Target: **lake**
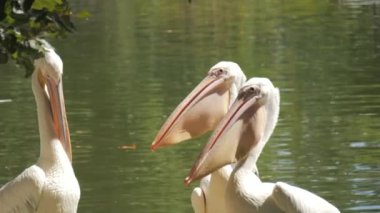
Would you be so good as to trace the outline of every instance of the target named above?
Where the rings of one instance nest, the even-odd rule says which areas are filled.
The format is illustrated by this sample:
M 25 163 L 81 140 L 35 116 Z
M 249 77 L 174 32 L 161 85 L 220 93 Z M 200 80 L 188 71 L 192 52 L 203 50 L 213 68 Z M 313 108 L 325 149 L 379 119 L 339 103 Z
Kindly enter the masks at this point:
M 210 67 L 221 60 L 237 61 L 248 77 L 259 76 L 269 77 L 280 90 L 281 106 L 279 122 L 258 163 L 262 180 L 270 182 L 283 181 L 305 188 L 327 199 L 343 212 L 380 212 L 380 1 L 372 0 L 291 1 L 249 0 L 222 1 L 214 0 L 207 1 L 193 0 L 190 5 L 187 0 L 173 1 L 110 0 L 72 1 L 72 7 L 75 12 L 87 11 L 92 15 L 86 19 L 74 19 L 77 31 L 66 38 L 50 40 L 64 61 L 64 88 L 73 149 L 73 165 L 81 187 L 81 198 L 78 212 L 128 212 L 145 213 L 191 212 L 190 195 L 197 182 L 185 188 L 183 181 L 209 135 L 154 152 L 150 152 L 150 145 L 165 119 L 180 102 L 205 76 Z M 36 161 L 39 153 L 39 140 L 35 106 L 30 80 L 23 77 L 24 71 L 13 64 L 0 66 L 0 185 L 10 180 Z M 136 149 L 123 148 L 136 145 Z

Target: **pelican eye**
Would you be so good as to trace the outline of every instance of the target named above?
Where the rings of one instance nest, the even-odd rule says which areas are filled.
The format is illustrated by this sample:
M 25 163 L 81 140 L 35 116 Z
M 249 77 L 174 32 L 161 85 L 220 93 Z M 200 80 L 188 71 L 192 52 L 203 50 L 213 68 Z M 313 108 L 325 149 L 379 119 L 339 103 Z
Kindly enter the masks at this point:
M 245 90 L 247 94 L 256 96 L 260 94 L 261 93 L 261 89 L 259 87 L 255 86 L 251 86 L 249 87 Z
M 252 86 L 250 87 L 249 87 L 248 91 L 251 93 L 257 93 L 258 92 L 258 88 L 257 88 L 253 86 Z
M 216 69 L 212 70 L 211 75 L 215 76 L 216 77 L 225 73 L 225 71 L 221 68 Z

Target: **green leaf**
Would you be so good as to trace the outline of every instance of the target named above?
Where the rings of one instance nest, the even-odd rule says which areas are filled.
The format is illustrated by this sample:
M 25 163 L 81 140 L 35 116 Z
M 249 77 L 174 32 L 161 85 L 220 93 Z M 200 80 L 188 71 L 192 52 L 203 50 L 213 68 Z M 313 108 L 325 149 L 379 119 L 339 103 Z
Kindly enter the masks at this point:
M 59 5 L 63 3 L 62 0 L 35 0 L 35 1 L 32 6 L 32 9 L 38 10 L 47 9 L 49 11 L 54 11 L 56 7 L 56 5 Z
M 7 63 L 10 58 L 20 65 L 25 68 L 27 77 L 33 72 L 33 63 L 36 58 L 42 57 L 43 51 L 41 40 L 40 37 L 64 37 L 67 32 L 71 32 L 75 29 L 73 24 L 71 21 L 71 10 L 67 0 L 0 0 L 0 63 Z M 35 45 L 30 45 L 33 41 Z

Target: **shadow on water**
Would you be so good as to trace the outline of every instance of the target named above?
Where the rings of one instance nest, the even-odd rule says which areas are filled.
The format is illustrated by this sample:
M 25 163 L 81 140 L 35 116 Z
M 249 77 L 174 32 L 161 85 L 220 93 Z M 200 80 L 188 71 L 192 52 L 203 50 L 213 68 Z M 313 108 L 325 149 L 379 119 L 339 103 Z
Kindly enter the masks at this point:
M 74 152 L 74 166 L 82 191 L 79 212 L 191 212 L 190 193 L 195 184 L 190 187 L 183 187 L 183 179 L 208 136 L 153 153 L 148 148 L 164 119 L 191 89 L 200 81 L 211 66 L 221 60 L 232 60 L 239 63 L 248 76 L 267 76 L 281 89 L 281 108 L 279 124 L 259 161 L 260 173 L 264 181 L 285 181 L 308 189 L 329 200 L 344 212 L 373 212 L 380 211 L 379 159 L 380 155 L 380 85 L 379 78 L 380 56 L 380 7 L 378 1 L 293 1 L 289 2 L 265 1 L 194 1 L 190 4 L 186 1 L 104 1 L 72 2 L 74 10 L 88 10 L 92 15 L 87 21 L 77 20 L 78 31 L 67 39 L 53 41 L 64 62 L 64 87 Z M 30 79 L 22 79 L 22 71 L 18 71 L 13 65 L 1 66 L 0 79 L 0 133 L 1 183 L 8 181 L 37 159 L 39 149 L 35 105 L 30 86 Z M 119 149 L 126 145 L 136 145 L 136 149 Z

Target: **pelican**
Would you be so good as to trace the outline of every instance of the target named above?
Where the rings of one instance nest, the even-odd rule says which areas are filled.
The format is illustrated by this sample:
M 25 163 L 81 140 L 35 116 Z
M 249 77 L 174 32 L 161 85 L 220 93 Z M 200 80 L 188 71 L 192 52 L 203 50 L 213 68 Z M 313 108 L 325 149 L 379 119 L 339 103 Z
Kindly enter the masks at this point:
M 32 87 L 36 102 L 37 108 L 38 122 L 40 138 L 40 155 L 36 163 L 23 171 L 21 174 L 0 188 L 0 211 L 5 213 L 12 212 L 23 212 L 76 213 L 80 195 L 80 188 L 71 164 L 72 157 L 70 137 L 65 108 L 62 83 L 63 64 L 60 58 L 55 52 L 51 46 L 46 43 L 44 45 L 44 56 L 34 61 L 35 70 L 32 75 Z
M 305 213 L 324 212 L 334 213 L 339 211 L 337 208 L 322 198 L 306 190 L 282 182 L 272 183 L 263 183 L 252 171 L 261 152 L 273 131 L 278 120 L 280 99 L 278 87 L 276 89 L 268 78 L 252 78 L 246 82 L 240 90 L 237 98 L 224 118 L 220 122 L 185 180 L 185 184 L 189 184 L 193 181 L 206 175 L 225 165 L 235 162 L 237 162 L 229 178 L 225 194 L 226 213 L 239 213 L 258 212 L 262 213 L 291 212 Z
M 174 144 L 202 135 L 207 132 L 214 129 L 217 124 L 227 112 L 228 108 L 237 96 L 239 89 L 247 79 L 237 63 L 226 61 L 222 61 L 212 66 L 206 77 L 176 108 L 163 125 L 161 129 L 158 133 L 152 144 L 151 149 L 154 150 L 160 147 L 168 146 Z M 232 165 L 226 165 L 217 171 L 206 177 L 201 180 L 200 187 L 196 187 L 193 191 L 191 197 L 192 205 L 195 213 L 216 212 L 221 213 L 225 213 L 224 205 L 220 205 L 224 200 L 224 194 L 228 179 L 232 171 Z

